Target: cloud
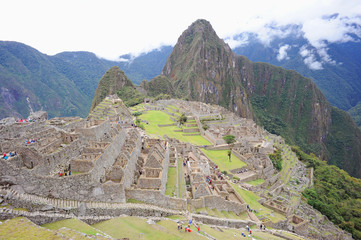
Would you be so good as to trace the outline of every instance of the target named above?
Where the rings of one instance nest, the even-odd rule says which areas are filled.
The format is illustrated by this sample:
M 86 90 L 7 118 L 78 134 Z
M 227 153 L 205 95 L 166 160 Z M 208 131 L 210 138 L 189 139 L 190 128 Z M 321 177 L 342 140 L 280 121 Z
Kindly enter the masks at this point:
M 284 59 L 289 59 L 289 57 L 287 55 L 287 50 L 290 50 L 291 48 L 291 46 L 287 44 L 284 45 L 279 48 L 279 52 L 277 56 L 277 60 L 280 61 Z
M 114 59 L 123 54 L 132 53 L 136 55 L 163 45 L 174 45 L 181 34 L 191 23 L 200 18 L 207 19 L 221 38 L 228 39 L 231 46 L 243 44 L 245 39 L 236 37 L 241 33 L 247 32 L 257 34 L 259 39 L 266 45 L 272 42 L 276 38 L 297 34 L 304 34 L 314 45 L 338 41 L 349 41 L 353 35 L 360 36 L 360 30 L 353 23 L 360 25 L 361 0 L 306 0 L 298 1 L 276 0 L 259 0 L 247 1 L 227 0 L 220 4 L 215 1 L 200 0 L 196 1 L 185 0 L 176 8 L 166 0 L 152 0 L 127 1 L 109 0 L 102 1 L 92 0 L 55 0 L 51 1 L 43 0 L 18 0 L 16 1 L 2 1 L 1 7 L 0 22 L 7 23 L 1 26 L 0 39 L 5 40 L 22 42 L 50 55 L 65 51 L 88 51 L 93 52 L 100 56 Z M 290 26 L 297 26 L 296 30 Z M 330 28 L 324 28 L 330 24 Z
M 244 33 L 237 36 L 229 37 L 228 37 L 223 40 L 233 49 L 237 47 L 244 46 L 242 45 L 247 45 L 249 42 L 249 35 L 246 33 Z
M 309 50 L 306 45 L 303 45 L 300 49 L 299 54 L 304 58 L 303 60 L 306 65 L 312 70 L 322 70 L 323 68 L 323 67 L 321 62 L 316 60 L 316 56 L 315 55 L 314 50 Z

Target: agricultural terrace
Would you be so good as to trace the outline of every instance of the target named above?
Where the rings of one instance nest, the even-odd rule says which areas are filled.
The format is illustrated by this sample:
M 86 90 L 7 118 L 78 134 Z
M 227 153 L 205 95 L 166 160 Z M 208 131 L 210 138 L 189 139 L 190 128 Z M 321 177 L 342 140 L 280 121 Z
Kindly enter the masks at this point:
M 256 194 L 250 191 L 242 189 L 236 184 L 230 183 L 233 187 L 246 203 L 254 210 L 256 210 L 255 213 L 258 218 L 262 219 L 262 218 L 271 220 L 272 222 L 276 223 L 283 220 L 287 220 L 285 216 L 275 211 L 260 204 L 258 201 L 260 197 L 256 195 Z
M 201 135 L 189 136 L 185 136 L 183 132 L 176 132 L 173 130 L 183 130 L 176 126 L 160 127 L 158 125 L 170 124 L 174 124 L 175 122 L 171 120 L 169 115 L 164 112 L 155 110 L 151 110 L 144 113 L 138 117 L 140 119 L 149 123 L 143 125 L 147 134 L 157 138 L 162 138 L 166 135 L 171 138 L 175 138 L 183 142 L 188 142 L 195 145 L 210 145 L 212 144 Z

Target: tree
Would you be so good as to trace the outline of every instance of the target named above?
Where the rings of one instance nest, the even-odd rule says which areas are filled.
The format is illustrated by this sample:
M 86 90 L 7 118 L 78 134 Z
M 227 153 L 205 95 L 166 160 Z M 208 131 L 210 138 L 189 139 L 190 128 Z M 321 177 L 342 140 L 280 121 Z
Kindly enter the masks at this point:
M 234 135 L 227 135 L 223 137 L 223 140 L 228 144 L 230 149 L 227 153 L 228 157 L 229 157 L 229 161 L 231 161 L 231 153 L 234 141 L 235 143 L 236 141 L 236 139 Z
M 186 121 L 187 123 L 187 115 L 186 117 L 185 113 L 182 113 L 180 117 L 179 116 L 178 120 L 181 125 L 185 123 Z

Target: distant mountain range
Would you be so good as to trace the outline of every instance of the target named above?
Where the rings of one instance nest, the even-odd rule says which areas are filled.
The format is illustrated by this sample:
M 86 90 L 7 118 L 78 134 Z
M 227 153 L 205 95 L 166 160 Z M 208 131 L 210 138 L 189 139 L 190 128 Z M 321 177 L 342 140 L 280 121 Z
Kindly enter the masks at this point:
M 50 117 L 61 116 L 78 116 L 85 117 L 89 112 L 93 96 L 100 79 L 105 72 L 110 68 L 114 66 L 118 66 L 125 71 L 128 76 L 130 76 L 134 83 L 138 84 L 144 79 L 150 80 L 160 72 L 167 58 L 171 51 L 172 47 L 164 47 L 146 54 L 142 54 L 135 58 L 128 55 L 120 56 L 126 61 L 116 62 L 98 58 L 95 54 L 88 52 L 63 52 L 53 56 L 46 55 L 29 46 L 18 42 L 0 41 L 0 119 L 6 117 L 12 116 L 17 117 L 27 117 L 31 109 L 35 111 L 41 109 L 47 111 Z M 158 59 L 164 59 L 163 62 Z

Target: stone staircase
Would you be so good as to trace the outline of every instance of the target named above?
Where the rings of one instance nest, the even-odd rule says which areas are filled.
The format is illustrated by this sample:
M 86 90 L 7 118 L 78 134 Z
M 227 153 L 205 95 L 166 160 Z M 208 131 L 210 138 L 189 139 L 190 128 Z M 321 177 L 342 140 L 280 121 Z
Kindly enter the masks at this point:
M 99 202 L 93 201 L 87 202 L 74 200 L 62 199 L 43 197 L 25 193 L 20 193 L 12 189 L 2 188 L 0 190 L 2 192 L 6 191 L 6 197 L 4 198 L 19 200 L 33 204 L 46 205 L 51 205 L 59 209 L 67 209 L 67 210 L 80 208 L 79 207 L 84 204 L 86 208 L 91 209 L 131 209 L 150 210 L 169 213 L 171 215 L 175 215 L 182 214 L 182 212 L 174 210 L 164 208 L 148 204 L 134 203 L 121 203 Z

